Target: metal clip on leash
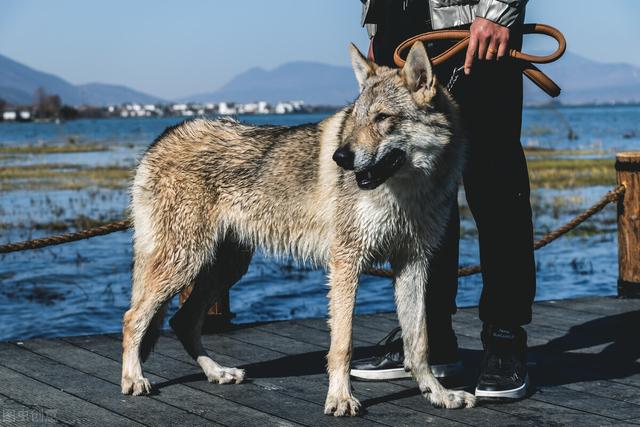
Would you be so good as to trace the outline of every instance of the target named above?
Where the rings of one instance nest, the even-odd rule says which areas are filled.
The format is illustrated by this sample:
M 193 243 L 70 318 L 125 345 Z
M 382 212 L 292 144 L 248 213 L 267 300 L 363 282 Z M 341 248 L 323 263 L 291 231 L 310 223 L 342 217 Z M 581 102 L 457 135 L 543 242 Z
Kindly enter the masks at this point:
M 525 24 L 523 28 L 523 34 L 541 34 L 554 38 L 558 43 L 558 48 L 552 54 L 545 56 L 538 56 L 523 53 L 511 48 L 507 56 L 520 62 L 524 74 L 540 88 L 552 97 L 556 97 L 562 92 L 558 85 L 533 64 L 545 64 L 553 62 L 560 58 L 566 52 L 566 40 L 560 31 L 550 26 L 542 24 Z M 470 39 L 470 30 L 440 30 L 421 34 L 413 37 L 400 44 L 394 52 L 394 63 L 401 68 L 405 62 L 401 55 L 416 42 L 449 41 L 458 41 L 455 45 L 432 59 L 432 64 L 436 66 L 452 58 L 467 49 Z M 457 78 L 456 68 L 452 77 L 453 83 L 450 82 L 452 88 Z
M 446 87 L 446 89 L 451 93 L 453 89 L 464 69 L 464 65 L 460 65 L 462 66 L 455 67 L 452 72 L 450 79 Z

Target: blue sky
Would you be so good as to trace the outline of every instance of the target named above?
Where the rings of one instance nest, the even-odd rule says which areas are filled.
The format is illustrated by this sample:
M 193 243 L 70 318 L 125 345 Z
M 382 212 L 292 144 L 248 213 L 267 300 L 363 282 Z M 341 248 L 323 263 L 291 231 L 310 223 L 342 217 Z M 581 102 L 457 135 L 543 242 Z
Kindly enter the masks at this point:
M 127 85 L 162 97 L 172 98 L 214 90 L 238 73 L 254 66 L 269 68 L 294 60 L 309 60 L 341 65 L 348 65 L 347 42 L 352 41 L 365 50 L 367 45 L 366 33 L 359 25 L 361 3 L 357 0 L 126 0 L 93 1 L 81 0 L 1 0 L 0 5 L 0 53 L 35 68 L 56 74 L 73 83 L 101 82 Z M 640 65 L 640 50 L 637 45 L 640 35 L 640 0 L 529 0 L 528 21 L 549 23 L 562 29 L 567 36 L 570 50 L 587 57 L 609 62 L 628 62 Z M 529 42 L 529 48 L 541 48 L 540 40 Z

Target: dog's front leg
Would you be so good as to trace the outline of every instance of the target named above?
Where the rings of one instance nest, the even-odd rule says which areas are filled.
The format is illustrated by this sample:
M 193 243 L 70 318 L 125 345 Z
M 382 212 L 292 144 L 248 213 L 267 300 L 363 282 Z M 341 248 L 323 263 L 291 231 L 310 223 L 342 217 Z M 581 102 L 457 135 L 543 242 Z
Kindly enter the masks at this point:
M 330 349 L 327 357 L 328 361 L 329 388 L 325 405 L 325 414 L 337 416 L 356 416 L 360 407 L 360 402 L 352 396 L 349 372 L 352 353 L 352 326 L 359 272 L 358 257 L 344 254 L 334 256 L 330 263 L 329 320 L 331 339 Z
M 464 391 L 455 391 L 444 388 L 434 376 L 428 362 L 428 341 L 426 325 L 426 314 L 425 297 L 428 269 L 428 265 L 423 256 L 421 260 L 397 262 L 393 267 L 396 273 L 395 282 L 396 301 L 399 321 L 402 331 L 405 359 L 405 369 L 410 370 L 413 376 L 417 381 L 422 394 L 435 406 L 453 409 L 458 408 L 471 407 L 475 406 L 475 396 Z

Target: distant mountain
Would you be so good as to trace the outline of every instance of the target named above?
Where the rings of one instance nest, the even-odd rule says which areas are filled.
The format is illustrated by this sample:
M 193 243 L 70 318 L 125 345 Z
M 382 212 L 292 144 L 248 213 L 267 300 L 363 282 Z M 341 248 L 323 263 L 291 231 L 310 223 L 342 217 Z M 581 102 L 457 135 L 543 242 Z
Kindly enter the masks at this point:
M 254 68 L 238 75 L 217 91 L 185 97 L 181 101 L 204 102 L 215 102 L 224 101 L 247 102 L 263 100 L 273 103 L 278 101 L 300 99 L 310 104 L 342 105 L 354 99 L 357 94 L 357 86 L 351 68 L 308 62 L 295 62 L 285 64 L 270 71 L 259 68 Z M 565 104 L 640 102 L 640 67 L 627 64 L 600 63 L 569 52 L 556 63 L 541 66 L 541 69 L 558 83 L 563 91 L 559 101 Z M 547 103 L 552 99 L 527 80 L 525 84 L 525 105 L 535 105 Z
M 357 94 L 357 85 L 353 72 L 350 67 L 336 66 L 311 62 L 290 62 L 269 71 L 259 68 L 253 68 L 238 75 L 222 87 L 214 92 L 189 96 L 181 100 L 187 102 L 209 102 L 230 101 L 243 103 L 262 100 L 272 103 L 288 100 L 304 100 L 307 104 L 316 105 L 343 105 L 353 100 Z
M 562 89 L 562 93 L 558 99 L 561 103 L 571 105 L 602 103 L 621 103 L 640 102 L 640 67 L 624 63 L 603 63 L 591 60 L 567 51 L 564 57 L 555 63 L 539 66 L 542 70 L 558 83 Z M 532 83 L 527 81 L 525 85 L 525 102 L 530 105 L 542 104 L 547 102 L 551 99 Z
M 99 83 L 90 83 L 76 86 L 80 90 L 82 104 L 95 105 L 115 105 L 130 102 L 142 103 L 145 104 L 150 103 L 167 102 L 159 98 L 130 88 L 125 86 Z
M 357 85 L 351 68 L 312 62 L 290 62 L 271 70 L 253 68 L 236 76 L 219 89 L 212 92 L 184 97 L 180 101 L 186 102 L 250 102 L 262 100 L 272 103 L 288 100 L 302 100 L 311 105 L 343 105 L 353 100 L 357 95 Z M 597 103 L 619 103 L 640 102 L 640 67 L 623 63 L 602 63 L 568 52 L 560 61 L 539 67 L 562 87 L 563 93 L 558 100 L 564 104 L 573 105 Z M 44 87 L 47 92 L 59 95 L 65 104 L 76 105 L 87 104 L 96 105 L 119 104 L 127 102 L 150 103 L 164 102 L 160 98 L 122 86 L 93 83 L 81 85 L 74 85 L 52 74 L 38 71 L 0 55 L 0 97 L 12 104 L 30 104 L 37 87 Z M 527 80 L 525 87 L 525 105 L 537 105 L 547 103 L 552 99 Z
M 84 104 L 97 105 L 118 104 L 127 102 L 150 103 L 163 101 L 161 99 L 123 86 L 94 83 L 82 85 L 74 85 L 55 75 L 35 70 L 0 54 L 0 98 L 12 104 L 32 104 L 34 92 L 41 86 L 49 93 L 59 95 L 64 103 L 70 105 L 80 105 Z

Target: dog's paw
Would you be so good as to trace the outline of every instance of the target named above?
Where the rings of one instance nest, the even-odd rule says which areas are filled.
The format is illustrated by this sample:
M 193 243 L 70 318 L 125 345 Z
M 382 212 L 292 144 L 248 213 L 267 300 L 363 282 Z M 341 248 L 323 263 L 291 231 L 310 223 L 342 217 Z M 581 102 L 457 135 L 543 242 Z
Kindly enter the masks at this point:
M 122 394 L 138 396 L 151 394 L 152 390 L 151 383 L 145 377 L 140 377 L 135 379 L 125 378 L 122 379 L 121 386 Z
M 245 371 L 242 369 L 221 367 L 210 371 L 206 373 L 207 378 L 209 382 L 221 384 L 227 384 L 232 383 L 239 384 L 244 380 L 245 376 Z
M 424 393 L 424 395 L 431 404 L 435 406 L 449 409 L 470 408 L 475 406 L 476 398 L 474 395 L 464 391 L 444 390 L 443 392 L 433 393 Z
M 360 403 L 357 399 L 352 396 L 349 396 L 345 398 L 341 398 L 329 396 L 328 395 L 325 405 L 324 413 L 327 415 L 333 415 L 337 417 L 344 416 L 354 416 L 358 415 L 360 407 Z

